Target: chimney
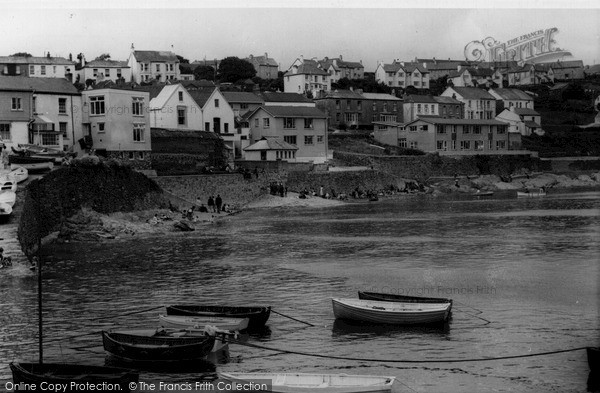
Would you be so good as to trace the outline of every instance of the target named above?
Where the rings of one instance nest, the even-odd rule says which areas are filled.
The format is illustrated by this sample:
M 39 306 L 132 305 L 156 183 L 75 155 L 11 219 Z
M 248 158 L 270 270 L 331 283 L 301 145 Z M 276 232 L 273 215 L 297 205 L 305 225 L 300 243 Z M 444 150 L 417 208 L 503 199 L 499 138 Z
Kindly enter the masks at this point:
M 69 61 L 72 61 L 72 53 L 69 53 Z
M 134 44 L 133 42 L 131 45 L 131 52 L 134 52 L 135 51 Z
M 268 59 L 268 54 L 269 53 L 265 52 L 265 59 Z
M 339 57 L 340 60 L 343 60 L 343 58 L 341 54 Z
M 304 59 L 303 55 L 300 55 L 300 59 L 301 63 L 304 63 Z

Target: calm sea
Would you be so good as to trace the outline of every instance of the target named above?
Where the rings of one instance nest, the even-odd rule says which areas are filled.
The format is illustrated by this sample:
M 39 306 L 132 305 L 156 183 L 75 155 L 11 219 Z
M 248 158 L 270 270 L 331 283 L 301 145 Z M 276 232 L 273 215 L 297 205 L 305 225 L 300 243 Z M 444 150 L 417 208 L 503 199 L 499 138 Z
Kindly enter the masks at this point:
M 477 361 L 484 358 L 532 354 L 600 344 L 599 292 L 600 264 L 600 192 L 551 193 L 546 198 L 525 200 L 498 196 L 487 199 L 444 199 L 427 196 L 410 196 L 376 202 L 349 203 L 340 207 L 256 210 L 233 215 L 192 233 L 181 233 L 141 240 L 120 239 L 96 244 L 69 244 L 58 246 L 44 271 L 44 361 L 105 363 L 99 330 L 115 327 L 156 326 L 162 309 L 145 310 L 175 303 L 194 303 L 271 305 L 275 311 L 315 325 L 311 326 L 272 313 L 266 332 L 246 338 L 249 343 L 291 351 L 350 358 L 345 360 L 280 353 L 232 344 L 228 357 L 218 359 L 218 371 L 285 371 L 388 375 L 397 376 L 398 391 L 441 392 L 454 391 L 585 392 L 588 373 L 585 350 L 505 360 Z M 454 301 L 452 321 L 444 328 L 384 328 L 350 326 L 333 319 L 331 297 L 356 297 L 358 289 L 414 295 L 451 297 Z M 37 361 L 37 277 L 19 265 L 10 271 L 0 271 L 0 391 L 11 378 L 7 363 L 14 360 Z M 193 376 L 172 374 L 158 377 L 182 382 Z M 462 362 L 428 362 L 442 359 L 469 360 Z M 420 363 L 392 362 L 401 360 L 424 361 Z

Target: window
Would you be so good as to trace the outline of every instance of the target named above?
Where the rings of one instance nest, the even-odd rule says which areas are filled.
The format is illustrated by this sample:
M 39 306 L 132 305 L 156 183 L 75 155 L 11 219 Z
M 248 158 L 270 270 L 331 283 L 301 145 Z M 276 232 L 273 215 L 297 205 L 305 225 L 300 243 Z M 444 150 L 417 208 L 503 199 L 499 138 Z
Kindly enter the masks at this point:
M 340 114 L 341 113 L 337 112 L 335 118 L 336 118 L 336 122 L 339 122 L 340 120 Z
M 59 98 L 58 101 L 59 110 L 59 114 L 65 114 L 67 113 L 66 108 L 66 103 L 67 99 L 65 98 Z
M 457 127 L 458 129 L 457 125 L 452 125 L 452 131 L 450 131 L 454 134 L 458 133 L 457 132 Z
M 215 99 L 214 101 L 214 105 L 217 109 L 219 106 L 219 99 Z
M 47 146 L 54 146 L 58 145 L 58 134 L 52 133 L 41 133 L 41 135 L 42 145 Z
M 66 137 L 67 139 L 67 127 L 68 123 L 66 122 L 59 122 L 59 130 L 65 139 Z
M 429 109 L 428 105 L 424 105 L 424 110 L 425 114 L 428 114 L 429 113 Z
M 439 134 L 445 134 L 446 132 L 446 126 L 442 125 L 438 125 L 436 128 L 436 132 Z M 448 125 L 447 127 L 449 127 Z
M 340 100 L 336 100 L 335 103 L 336 109 L 340 109 Z
M 505 149 L 505 141 L 496 141 L 496 148 L 497 150 L 504 149 Z
M 473 128 L 473 134 L 481 134 L 481 126 L 479 125 L 474 125 Z
M 30 65 L 29 68 L 29 73 L 30 75 L 34 75 L 35 73 L 35 67 L 34 65 Z
M 183 101 L 183 92 L 181 91 L 178 92 L 178 97 L 179 101 Z
M 362 110 L 362 101 L 358 100 L 360 101 L 357 101 L 357 110 L 360 110 L 358 111 Z
M 395 103 L 393 103 L 393 107 L 392 111 L 395 112 L 397 112 L 397 104 Z
M 323 143 L 324 141 L 324 136 L 322 135 L 317 135 L 317 143 Z
M 307 145 L 312 145 L 315 143 L 313 142 L 314 136 L 310 135 L 305 135 L 304 138 L 304 144 Z
M 294 145 L 297 145 L 297 139 L 296 135 L 286 135 L 288 136 L 284 136 L 284 142 Z
M 437 150 L 446 151 L 447 149 L 447 141 L 437 141 L 436 144 Z
M 210 131 L 210 124 L 209 122 L 205 122 L 205 131 Z
M 347 100 L 346 103 L 346 107 L 349 108 L 351 107 L 351 100 Z
M 260 119 L 256 118 L 254 120 L 254 127 L 259 127 L 259 120 Z
M 506 126 L 498 126 L 498 130 L 497 133 L 500 134 L 505 134 L 506 132 Z
M 461 141 L 460 144 L 461 150 L 470 150 L 471 148 L 471 141 Z
M 184 108 L 178 108 L 177 111 L 178 121 L 178 125 L 186 125 L 186 109 Z
M 420 128 L 421 131 L 428 131 L 428 125 L 422 125 Z
M 93 69 L 93 77 L 97 77 L 98 75 L 98 69 Z
M 421 113 L 421 104 L 417 104 L 417 113 Z
M 295 118 L 284 118 L 283 121 L 283 125 L 284 129 L 296 128 L 295 127 Z
M 4 141 L 10 141 L 11 139 L 10 129 L 11 127 L 10 123 L 1 123 L 0 126 L 0 138 Z
M 410 144 L 410 148 L 413 149 L 417 149 L 418 147 L 418 142 L 416 141 L 411 141 Z
M 93 115 L 100 115 L 105 114 L 105 103 L 104 96 L 94 96 L 90 97 L 90 114 Z
M 311 118 L 305 118 L 304 121 L 304 128 L 307 129 L 312 129 L 313 127 L 313 119 Z
M 246 103 L 241 103 L 240 105 L 240 109 L 248 109 L 249 105 Z
M 117 77 L 119 80 L 122 76 L 122 71 L 121 69 L 117 69 Z
M 474 141 L 474 149 L 477 150 L 484 150 L 484 142 L 482 141 Z
M 143 116 L 143 107 L 144 101 L 143 97 L 132 97 L 132 114 L 135 116 Z
M 105 77 L 109 77 L 110 75 L 110 69 L 105 69 Z
M 270 118 L 263 118 L 263 128 L 269 128 L 270 126 Z
M 469 134 L 470 132 L 471 126 L 467 125 L 464 125 L 463 128 L 463 134 Z
M 417 130 L 417 126 L 409 126 L 409 131 L 412 132 L 416 132 Z
M 104 133 L 105 131 L 105 123 L 101 122 L 103 123 L 97 123 L 98 125 L 98 133 Z
M 224 133 L 228 133 L 229 131 L 229 123 L 224 123 Z
M 407 143 L 407 139 L 405 138 L 400 138 L 398 141 L 398 146 L 403 148 L 407 148 L 408 144 Z
M 143 124 L 134 124 L 133 127 L 133 141 L 136 142 L 144 142 L 144 133 L 145 125 Z
M 377 109 L 377 105 L 376 102 L 373 102 L 372 109 L 374 111 L 378 110 Z
M 155 66 L 156 70 L 156 72 L 160 72 L 160 64 L 156 64 Z
M 41 67 L 41 75 L 46 75 L 46 67 L 47 66 L 43 65 Z
M 16 111 L 22 111 L 22 99 L 18 97 L 13 97 L 12 100 L 11 110 Z

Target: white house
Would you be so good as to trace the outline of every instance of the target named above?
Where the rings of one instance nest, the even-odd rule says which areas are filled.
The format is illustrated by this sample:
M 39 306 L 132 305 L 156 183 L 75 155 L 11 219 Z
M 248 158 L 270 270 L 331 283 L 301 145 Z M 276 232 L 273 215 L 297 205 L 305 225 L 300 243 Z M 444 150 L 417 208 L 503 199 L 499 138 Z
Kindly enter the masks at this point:
M 502 101 L 503 105 L 503 108 L 525 108 L 534 109 L 534 99 L 529 95 L 523 91 L 519 89 L 513 88 L 494 88 L 487 91 L 498 100 Z
M 480 119 L 491 120 L 495 118 L 496 114 L 496 98 L 483 89 L 475 87 L 448 87 L 440 96 L 454 98 L 464 104 L 464 119 Z
M 331 80 L 328 72 L 318 67 L 317 62 L 301 58 L 296 60 L 290 68 L 284 75 L 284 92 L 289 93 L 310 94 L 315 98 L 327 91 L 331 91 Z
M 160 128 L 184 130 L 204 130 L 204 123 L 201 108 L 187 90 L 180 84 L 165 85 L 157 96 L 151 98 L 149 103 L 150 123 L 152 128 Z
M 529 136 L 535 133 L 536 134 L 542 136 L 545 134 L 541 126 L 541 117 L 539 113 L 532 109 L 526 108 L 515 108 L 514 106 L 504 110 L 496 116 L 497 120 L 509 123 L 509 132 L 514 133 L 518 133 L 524 136 Z
M 88 80 L 92 80 L 98 82 L 109 80 L 115 82 L 121 81 L 124 82 L 130 82 L 132 77 L 131 70 L 126 61 L 106 60 L 94 60 L 86 63 L 78 72 L 80 76 L 79 83 L 84 83 Z

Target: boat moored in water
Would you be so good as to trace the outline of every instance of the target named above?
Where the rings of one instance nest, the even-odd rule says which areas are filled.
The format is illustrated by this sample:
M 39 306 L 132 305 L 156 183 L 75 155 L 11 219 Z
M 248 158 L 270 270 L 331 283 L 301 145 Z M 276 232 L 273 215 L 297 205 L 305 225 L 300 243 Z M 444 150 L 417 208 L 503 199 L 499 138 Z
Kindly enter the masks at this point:
M 270 316 L 271 307 L 228 306 L 208 305 L 174 305 L 166 307 L 167 315 L 193 316 L 212 317 L 239 318 L 249 318 L 248 329 L 258 329 L 264 327 Z
M 334 314 L 336 318 L 362 322 L 384 324 L 407 325 L 442 323 L 448 319 L 451 307 L 451 303 L 404 303 L 384 301 L 379 301 L 355 299 L 332 299 Z

